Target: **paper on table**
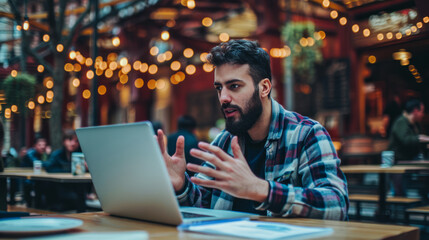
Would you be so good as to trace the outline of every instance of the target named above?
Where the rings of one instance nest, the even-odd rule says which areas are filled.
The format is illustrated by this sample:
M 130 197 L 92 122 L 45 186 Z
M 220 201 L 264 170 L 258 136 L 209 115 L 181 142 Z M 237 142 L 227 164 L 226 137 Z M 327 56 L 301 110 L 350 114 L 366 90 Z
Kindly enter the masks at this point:
M 288 224 L 280 223 L 257 221 L 242 220 L 240 221 L 231 221 L 207 224 L 193 225 L 188 225 L 185 227 L 179 227 L 179 230 L 213 234 L 225 235 L 253 239 L 276 239 L 290 237 L 308 238 L 309 237 L 317 237 L 329 235 L 333 233 L 333 228 L 322 228 L 298 226 Z
M 28 240 L 39 240 L 43 239 L 50 240 L 79 240 L 83 239 L 102 240 L 144 240 L 149 239 L 148 233 L 144 231 L 122 231 L 120 232 L 89 232 L 77 233 L 59 234 L 50 236 L 46 236 L 31 238 L 25 238 Z

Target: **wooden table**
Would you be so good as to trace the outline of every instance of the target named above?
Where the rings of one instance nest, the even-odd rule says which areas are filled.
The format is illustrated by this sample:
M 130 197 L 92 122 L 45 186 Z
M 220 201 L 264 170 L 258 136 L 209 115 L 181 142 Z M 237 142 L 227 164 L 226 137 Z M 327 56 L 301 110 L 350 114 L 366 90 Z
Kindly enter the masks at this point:
M 383 222 L 387 221 L 389 215 L 386 211 L 386 201 L 387 187 L 386 174 L 402 174 L 410 172 L 427 171 L 429 170 L 427 167 L 408 165 L 395 165 L 391 167 L 386 168 L 379 165 L 349 165 L 345 166 L 341 166 L 341 170 L 346 174 L 355 174 L 374 173 L 378 173 L 379 183 L 379 189 L 378 193 L 379 193 L 378 203 L 379 217 L 378 215 L 379 220 Z
M 413 160 L 409 161 L 400 161 L 399 160 L 398 165 L 411 165 L 416 166 L 429 167 L 429 160 Z
M 32 168 L 23 168 L 25 169 L 17 168 L 5 168 L 5 172 L 0 172 L 0 180 L 4 180 L 8 178 L 23 179 L 39 181 L 46 181 L 64 183 L 91 183 L 92 181 L 91 177 L 89 173 L 79 176 L 75 176 L 70 173 L 48 173 L 43 171 L 39 174 L 35 174 Z M 7 193 L 5 190 L 0 196 L 0 204 L 1 202 L 0 210 L 7 210 Z
M 154 223 L 124 218 L 114 217 L 102 212 L 95 213 L 86 213 L 63 215 L 59 215 L 62 217 L 71 217 L 83 220 L 84 224 L 76 230 L 73 230 L 69 233 L 84 232 L 98 232 L 129 231 L 142 230 L 148 232 L 150 239 L 163 239 L 170 240 L 179 239 L 183 240 L 192 239 L 243 239 L 216 235 L 208 235 L 196 233 L 178 231 L 176 227 Z M 316 227 L 331 227 L 334 231 L 333 235 L 317 238 L 310 239 L 330 239 L 334 240 L 347 239 L 353 239 L 357 240 L 362 239 L 368 240 L 383 239 L 388 239 L 392 240 L 396 239 L 419 240 L 419 229 L 415 227 L 364 223 L 355 222 L 337 221 L 322 220 L 298 218 L 271 218 L 263 217 L 262 221 L 280 222 L 294 225 Z

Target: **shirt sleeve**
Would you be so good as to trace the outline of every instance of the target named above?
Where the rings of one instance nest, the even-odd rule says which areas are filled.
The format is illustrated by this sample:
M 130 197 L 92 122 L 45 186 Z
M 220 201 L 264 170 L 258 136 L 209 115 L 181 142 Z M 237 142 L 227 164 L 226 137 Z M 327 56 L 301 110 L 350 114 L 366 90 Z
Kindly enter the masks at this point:
M 270 190 L 266 201 L 255 208 L 258 210 L 267 210 L 271 212 L 273 216 L 284 217 L 294 216 L 336 220 L 346 220 L 349 204 L 346 179 L 339 167 L 340 161 L 328 133 L 320 124 L 316 124 L 310 130 L 307 135 L 303 140 L 301 150 L 298 156 L 298 164 L 295 184 L 290 183 L 286 184 L 273 181 L 269 181 Z

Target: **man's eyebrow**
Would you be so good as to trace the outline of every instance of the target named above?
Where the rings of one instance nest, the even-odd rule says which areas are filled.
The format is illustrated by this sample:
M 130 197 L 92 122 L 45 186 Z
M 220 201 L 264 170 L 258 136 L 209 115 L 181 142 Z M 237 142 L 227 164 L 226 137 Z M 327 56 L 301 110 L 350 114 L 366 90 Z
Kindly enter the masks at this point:
M 226 81 L 225 84 L 229 84 L 239 82 L 244 82 L 243 80 L 237 79 L 233 79 Z M 214 82 L 214 84 L 215 86 L 222 85 L 220 82 Z

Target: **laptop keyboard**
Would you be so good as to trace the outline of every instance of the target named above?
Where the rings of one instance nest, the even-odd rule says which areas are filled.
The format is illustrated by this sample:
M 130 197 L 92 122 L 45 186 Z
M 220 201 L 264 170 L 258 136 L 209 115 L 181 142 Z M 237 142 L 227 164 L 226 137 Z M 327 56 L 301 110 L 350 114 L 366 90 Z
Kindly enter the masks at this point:
M 212 217 L 212 216 L 200 214 L 185 212 L 181 212 L 183 218 L 191 218 L 206 217 Z

